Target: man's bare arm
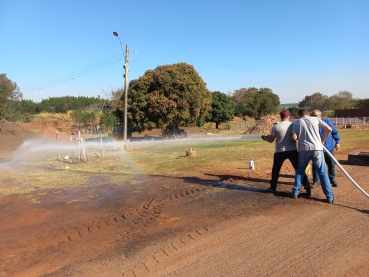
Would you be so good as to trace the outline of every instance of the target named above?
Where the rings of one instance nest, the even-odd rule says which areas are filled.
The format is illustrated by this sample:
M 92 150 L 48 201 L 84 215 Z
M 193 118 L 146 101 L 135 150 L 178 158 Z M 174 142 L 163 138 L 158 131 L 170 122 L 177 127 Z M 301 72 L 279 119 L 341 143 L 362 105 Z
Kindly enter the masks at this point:
M 332 129 L 327 123 L 324 127 L 325 132 L 321 140 L 322 143 L 324 144 L 325 141 L 332 132 Z
M 270 143 L 274 142 L 274 141 L 276 137 L 272 135 L 269 135 L 267 139 L 268 142 Z

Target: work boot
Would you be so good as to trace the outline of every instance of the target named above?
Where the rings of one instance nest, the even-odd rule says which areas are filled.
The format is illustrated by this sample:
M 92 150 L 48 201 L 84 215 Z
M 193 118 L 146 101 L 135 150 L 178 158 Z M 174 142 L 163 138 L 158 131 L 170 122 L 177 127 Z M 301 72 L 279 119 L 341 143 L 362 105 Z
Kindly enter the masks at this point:
M 334 187 L 338 187 L 338 184 L 334 179 L 330 181 L 330 182 L 333 188 Z
M 276 188 L 270 186 L 270 187 L 267 188 L 268 193 L 269 192 L 273 192 L 272 193 L 276 192 Z
M 306 191 L 308 197 L 312 197 L 313 193 L 312 192 L 312 185 L 308 182 L 304 187 Z

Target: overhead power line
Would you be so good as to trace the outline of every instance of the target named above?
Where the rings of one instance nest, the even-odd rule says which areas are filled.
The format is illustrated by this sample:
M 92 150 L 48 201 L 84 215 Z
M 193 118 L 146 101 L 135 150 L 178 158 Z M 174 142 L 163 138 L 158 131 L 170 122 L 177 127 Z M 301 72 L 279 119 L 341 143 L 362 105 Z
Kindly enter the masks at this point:
M 124 61 L 123 53 L 113 57 L 92 65 L 84 68 L 62 76 L 43 82 L 34 85 L 23 87 L 21 89 L 22 93 L 27 93 L 38 90 L 53 86 L 72 80 L 103 68 L 118 62 Z M 195 65 L 196 70 L 201 69 L 201 72 L 213 75 L 217 75 L 222 76 L 227 75 L 230 77 L 241 77 L 244 73 L 222 67 L 213 67 L 200 64 Z M 156 57 L 145 55 L 139 54 L 135 56 L 135 60 L 145 62 L 156 62 L 159 64 L 166 64 L 175 63 L 172 61 L 166 60 Z
M 21 88 L 22 93 L 26 93 L 42 89 L 62 83 L 79 77 L 100 69 L 105 67 L 123 60 L 123 55 L 121 54 L 119 55 L 118 55 L 103 61 L 87 67 L 82 69 L 60 77 L 56 78 L 30 86 L 24 87 Z

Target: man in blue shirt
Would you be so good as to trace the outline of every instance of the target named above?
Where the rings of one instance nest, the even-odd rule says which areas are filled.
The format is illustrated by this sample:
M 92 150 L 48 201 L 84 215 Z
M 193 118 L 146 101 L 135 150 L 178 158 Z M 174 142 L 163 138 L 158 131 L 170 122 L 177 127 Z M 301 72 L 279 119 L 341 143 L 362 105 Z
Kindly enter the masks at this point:
M 322 114 L 320 110 L 314 110 L 311 114 L 311 116 L 320 118 L 320 119 L 331 127 L 332 131 L 331 135 L 328 137 L 324 143 L 325 148 L 334 156 L 334 149 L 338 150 L 340 147 L 340 137 L 337 130 L 334 125 L 330 120 L 326 118 L 322 118 Z M 339 185 L 338 184 L 335 180 L 335 162 L 333 158 L 324 150 L 324 155 L 325 161 L 328 167 L 328 175 L 330 182 L 333 187 L 337 187 Z M 317 171 L 313 169 L 313 187 L 319 186 L 318 185 L 319 177 Z M 324 130 L 320 130 L 320 135 L 322 138 L 324 134 Z

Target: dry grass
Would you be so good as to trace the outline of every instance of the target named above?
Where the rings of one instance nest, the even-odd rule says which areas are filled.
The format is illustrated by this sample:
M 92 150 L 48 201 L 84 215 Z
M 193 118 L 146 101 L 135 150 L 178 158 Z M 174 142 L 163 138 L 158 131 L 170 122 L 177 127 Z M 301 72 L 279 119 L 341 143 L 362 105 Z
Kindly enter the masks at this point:
M 219 171 L 232 173 L 233 169 L 247 168 L 250 156 L 256 161 L 257 170 L 270 170 L 274 151 L 274 143 L 270 144 L 260 139 L 246 139 L 235 136 L 225 136 L 218 135 L 210 137 L 206 136 L 198 136 L 198 140 L 181 140 L 159 141 L 140 143 L 132 143 L 133 151 L 116 150 L 111 147 L 105 151 L 105 157 L 101 159 L 101 150 L 90 148 L 88 152 L 89 161 L 73 164 L 68 160 L 57 161 L 55 153 L 46 155 L 36 154 L 13 163 L 10 167 L 1 168 L 0 181 L 0 195 L 20 194 L 49 189 L 59 190 L 70 188 L 78 188 L 82 189 L 102 185 L 118 186 L 123 185 L 138 186 L 142 183 L 145 176 L 151 176 L 196 177 Z M 368 145 L 369 129 L 341 129 L 340 133 L 342 141 L 340 146 L 345 149 L 356 149 L 363 145 Z M 196 157 L 186 157 L 186 152 L 191 148 L 197 153 Z M 63 155 L 71 153 L 61 153 Z
M 47 113 L 45 112 L 30 116 L 29 117 L 31 122 L 41 122 L 53 120 L 61 120 L 70 121 L 72 120 L 70 116 L 71 112 L 70 110 L 69 112 L 65 113 Z

